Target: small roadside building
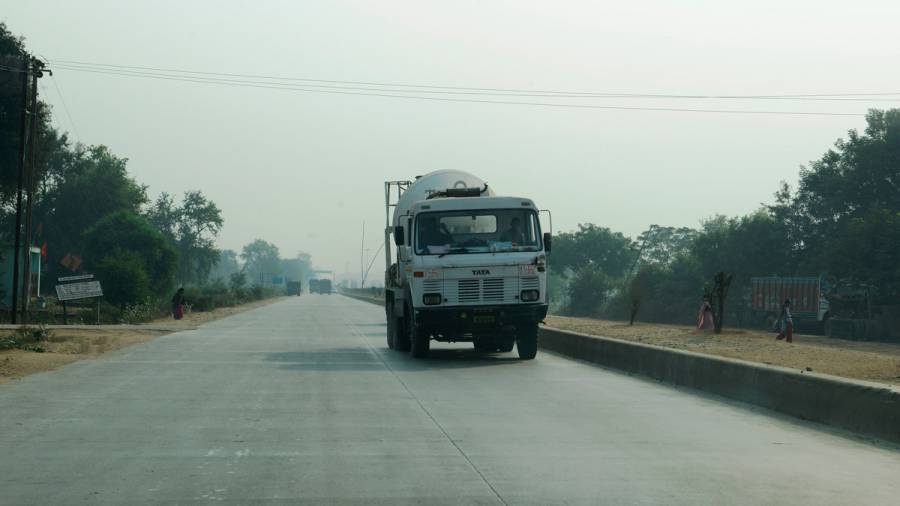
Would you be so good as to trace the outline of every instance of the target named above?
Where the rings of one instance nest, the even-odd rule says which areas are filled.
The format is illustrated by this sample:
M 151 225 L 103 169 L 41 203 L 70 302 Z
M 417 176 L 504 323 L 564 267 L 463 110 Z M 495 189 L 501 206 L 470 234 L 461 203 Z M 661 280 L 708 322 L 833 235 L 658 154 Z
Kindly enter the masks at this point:
M 0 306 L 4 309 L 10 309 L 12 305 L 13 281 L 14 248 L 11 246 L 7 246 L 0 251 Z M 41 272 L 41 250 L 37 247 L 30 247 L 31 261 L 31 297 L 36 297 L 40 294 Z M 20 274 L 24 268 L 24 254 L 20 258 L 19 294 L 25 282 L 25 278 Z

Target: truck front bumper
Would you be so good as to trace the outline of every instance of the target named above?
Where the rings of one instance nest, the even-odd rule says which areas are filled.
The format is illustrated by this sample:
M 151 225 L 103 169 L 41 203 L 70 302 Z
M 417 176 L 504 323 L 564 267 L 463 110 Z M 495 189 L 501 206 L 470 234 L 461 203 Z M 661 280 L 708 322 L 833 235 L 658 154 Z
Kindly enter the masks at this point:
M 542 321 L 546 316 L 549 306 L 545 304 L 518 304 L 511 305 L 467 306 L 420 308 L 415 309 L 417 326 L 424 330 L 449 336 L 459 336 L 460 334 L 486 332 L 524 324 L 535 324 Z

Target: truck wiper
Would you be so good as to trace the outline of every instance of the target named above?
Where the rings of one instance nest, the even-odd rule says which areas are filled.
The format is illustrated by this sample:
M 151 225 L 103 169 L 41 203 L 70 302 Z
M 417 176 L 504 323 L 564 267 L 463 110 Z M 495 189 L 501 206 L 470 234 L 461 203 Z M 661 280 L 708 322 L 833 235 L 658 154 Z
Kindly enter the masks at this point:
M 458 247 L 454 248 L 451 248 L 446 252 L 439 255 L 438 258 L 441 258 L 448 254 L 453 253 L 465 253 L 469 252 L 468 248 L 462 247 Z

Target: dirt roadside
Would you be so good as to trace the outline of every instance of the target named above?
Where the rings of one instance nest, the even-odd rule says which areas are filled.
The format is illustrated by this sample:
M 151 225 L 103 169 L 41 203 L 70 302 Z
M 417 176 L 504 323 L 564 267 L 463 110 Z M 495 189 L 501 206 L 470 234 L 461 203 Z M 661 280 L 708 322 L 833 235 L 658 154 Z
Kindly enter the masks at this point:
M 900 385 L 900 344 L 851 341 L 809 335 L 795 335 L 793 344 L 774 340 L 774 334 L 754 330 L 726 329 L 719 335 L 708 332 L 702 332 L 688 326 L 638 323 L 630 326 L 625 322 L 558 316 L 547 316 L 546 324 L 559 329 L 653 345 L 786 367 L 801 370 L 808 370 L 843 377 L 896 385 Z
M 104 325 L 93 328 L 89 326 L 80 326 L 72 328 L 58 327 L 52 328 L 50 338 L 35 344 L 45 352 L 26 351 L 21 349 L 0 350 L 0 384 L 35 373 L 53 370 L 70 363 L 81 360 L 95 358 L 111 351 L 150 340 L 159 336 L 184 330 L 191 330 L 205 323 L 283 300 L 283 296 L 226 308 L 221 308 L 206 312 L 191 312 L 179 321 L 168 318 L 162 318 L 140 325 Z M 2 333 L 12 333 L 2 329 Z

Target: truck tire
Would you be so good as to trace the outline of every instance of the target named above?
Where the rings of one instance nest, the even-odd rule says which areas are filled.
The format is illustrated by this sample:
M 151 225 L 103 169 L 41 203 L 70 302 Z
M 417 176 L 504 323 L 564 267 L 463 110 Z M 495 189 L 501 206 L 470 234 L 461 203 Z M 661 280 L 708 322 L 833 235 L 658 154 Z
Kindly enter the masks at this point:
M 403 352 L 407 352 L 410 350 L 409 325 L 411 315 L 408 304 L 406 307 L 406 316 L 402 318 L 395 317 L 395 322 L 393 338 L 394 350 Z
M 535 358 L 537 352 L 538 334 L 538 328 L 536 323 L 529 323 L 519 326 L 517 329 L 516 342 L 519 358 L 523 360 L 531 360 Z
M 396 333 L 397 323 L 397 319 L 394 314 L 393 305 L 393 300 L 389 300 L 385 302 L 386 322 L 386 337 L 388 348 L 393 350 L 395 346 L 394 342 Z

